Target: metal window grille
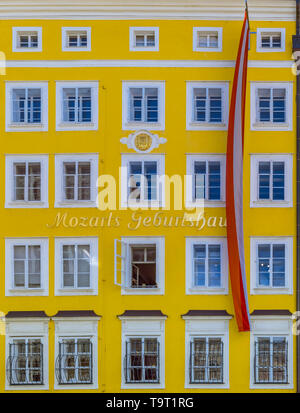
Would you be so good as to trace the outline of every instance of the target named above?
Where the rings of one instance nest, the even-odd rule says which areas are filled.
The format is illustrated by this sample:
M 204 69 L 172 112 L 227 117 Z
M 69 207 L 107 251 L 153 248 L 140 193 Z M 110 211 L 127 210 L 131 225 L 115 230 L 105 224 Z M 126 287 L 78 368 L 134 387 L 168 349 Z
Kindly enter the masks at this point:
M 282 88 L 271 88 L 267 89 L 266 88 L 257 90 L 258 100 L 258 118 L 259 122 L 263 122 L 284 123 L 286 120 L 286 90 Z
M 140 122 L 158 122 L 158 88 L 130 88 L 129 99 L 130 99 L 129 104 L 130 110 L 129 117 L 129 121 Z
M 41 89 L 37 88 L 25 88 L 21 89 L 12 89 L 12 109 L 13 107 L 12 116 L 12 121 L 15 123 L 29 123 L 27 124 L 36 123 L 41 123 Z
M 221 287 L 221 244 L 194 244 L 193 249 L 193 260 L 194 282 L 194 287 Z
M 285 164 L 286 163 L 282 162 L 263 161 L 258 163 L 258 200 L 285 200 Z
M 65 339 L 59 343 L 59 354 L 56 360 L 56 365 L 55 369 L 57 380 L 59 384 L 93 384 L 93 349 L 92 342 L 88 339 L 78 338 L 76 339 Z
M 37 48 L 38 46 L 38 33 L 36 32 L 19 32 L 17 38 L 17 47 L 20 48 Z
M 131 288 L 157 288 L 156 275 L 156 244 L 148 245 L 139 245 L 131 245 Z
M 72 200 L 77 201 L 87 201 L 91 199 L 91 162 L 80 162 L 63 162 L 63 172 L 64 198 L 68 201 Z
M 14 288 L 41 288 L 41 245 L 15 245 L 13 251 L 14 256 L 13 259 L 13 267 L 14 281 L 13 279 Z
M 153 162 L 146 161 L 144 162 L 130 162 L 129 165 L 128 200 L 143 201 L 154 201 L 158 199 L 158 191 L 157 186 L 158 182 L 158 162 Z
M 205 337 L 193 338 L 190 344 L 190 384 L 203 383 L 223 383 L 224 377 L 223 379 L 224 361 L 223 350 L 224 344 L 221 338 Z
M 91 88 L 63 88 L 63 121 L 66 122 L 83 123 L 92 121 L 92 109 L 91 92 Z
M 152 338 L 131 338 L 126 343 L 126 353 L 124 363 L 124 371 L 126 383 L 160 383 L 160 344 L 157 338 Z
M 90 245 L 81 245 L 75 244 L 73 245 L 62 245 L 62 256 L 63 278 L 62 283 L 63 288 L 90 288 L 90 272 L 91 266 Z
M 43 384 L 43 344 L 37 339 L 22 339 L 14 341 L 16 342 L 9 344 L 9 356 L 7 362 L 7 377 L 10 385 L 39 385 Z
M 257 254 L 258 258 L 257 263 L 258 285 L 264 287 L 275 287 L 280 288 L 285 287 L 285 276 L 286 258 L 285 244 L 275 244 L 277 243 L 261 244 L 259 243 L 257 246 Z
M 19 162 L 13 164 L 14 180 L 14 201 L 21 201 L 32 202 L 41 200 L 41 162 Z
M 194 88 L 194 117 L 193 121 L 197 122 L 216 123 L 221 123 L 223 115 L 222 112 L 222 92 L 221 88 Z
M 288 383 L 288 342 L 286 338 L 282 337 L 260 337 L 255 342 L 254 372 L 254 380 L 256 384 L 275 383 Z

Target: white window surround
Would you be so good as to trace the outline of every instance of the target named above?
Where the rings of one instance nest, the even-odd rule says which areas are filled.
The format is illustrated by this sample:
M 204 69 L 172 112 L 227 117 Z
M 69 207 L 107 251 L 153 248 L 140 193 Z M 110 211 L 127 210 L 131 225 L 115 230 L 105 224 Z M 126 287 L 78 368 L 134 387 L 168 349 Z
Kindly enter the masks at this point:
M 135 130 L 139 129 L 148 130 L 165 130 L 165 81 L 122 81 L 122 130 Z M 129 120 L 130 108 L 130 101 L 129 94 L 130 88 L 158 88 L 158 122 L 143 122 L 131 121 Z
M 93 384 L 59 384 L 55 373 L 54 376 L 54 389 L 58 390 L 79 389 L 77 390 L 92 389 L 98 389 L 98 338 L 98 323 L 101 317 L 51 317 L 55 324 L 55 361 L 59 354 L 59 343 L 62 338 L 90 338 L 92 345 L 92 376 Z
M 97 188 L 96 184 L 98 177 L 98 154 L 56 154 L 55 157 L 55 202 L 54 206 L 57 208 L 76 208 L 97 207 L 96 197 L 97 199 Z M 91 200 L 64 200 L 64 194 L 63 183 L 64 175 L 63 166 L 64 162 L 90 162 L 91 166 L 90 173 L 91 178 L 90 181 Z
M 121 371 L 121 389 L 165 389 L 165 322 L 166 316 L 154 317 L 128 317 L 118 316 L 122 321 L 122 348 Z M 157 338 L 160 344 L 160 383 L 125 383 L 124 372 L 124 361 L 126 353 L 126 341 L 132 337 L 150 337 Z
M 232 316 L 181 316 L 185 321 L 185 388 L 194 389 L 198 388 L 205 389 L 222 389 L 229 388 L 229 322 Z M 191 384 L 189 378 L 190 352 L 190 343 L 193 338 L 198 337 L 208 337 L 221 337 L 224 344 L 223 357 L 223 373 L 224 383 L 213 383 L 209 384 L 205 383 L 199 383 Z
M 251 188 L 250 207 L 283 207 L 293 207 L 293 154 L 251 154 L 251 172 L 250 176 L 251 182 Z M 284 200 L 262 200 L 258 199 L 258 193 L 259 189 L 258 182 L 258 174 L 259 162 L 284 162 L 285 166 L 285 187 L 284 191 L 285 193 Z
M 14 27 L 12 28 L 13 32 L 12 47 L 13 52 L 41 52 L 42 50 L 42 27 Z M 25 33 L 27 32 L 36 32 L 38 37 L 38 46 L 33 48 L 24 48 L 18 47 L 18 39 L 19 33 Z
M 260 81 L 250 81 L 251 109 L 250 115 L 251 121 L 251 130 L 256 131 L 293 131 L 293 82 L 268 82 L 268 83 Z M 271 89 L 273 88 L 280 89 L 285 89 L 286 95 L 286 107 L 285 105 L 286 122 L 282 123 L 270 122 L 261 122 L 257 120 L 258 112 L 257 89 Z
M 23 390 L 26 391 L 49 390 L 49 385 L 48 368 L 49 364 L 48 347 L 48 332 L 49 318 L 22 318 L 6 319 L 6 332 L 5 343 L 6 341 L 5 358 L 6 368 L 8 368 L 7 363 L 9 355 L 9 345 L 14 339 L 29 338 L 34 338 L 41 339 L 41 343 L 43 344 L 43 373 L 44 385 L 10 385 L 7 379 L 7 374 L 5 380 L 5 390 L 13 390 L 18 392 Z
M 250 294 L 269 295 L 288 294 L 293 295 L 293 237 L 250 237 Z M 257 286 L 257 280 L 258 275 L 257 272 L 257 245 L 260 244 L 270 244 L 268 243 L 283 244 L 286 246 L 285 251 L 285 277 L 286 283 L 285 287 L 267 287 Z
M 21 82 L 7 81 L 6 86 L 5 121 L 5 128 L 6 132 L 35 132 L 48 131 L 48 82 Z M 12 116 L 13 114 L 13 89 L 41 89 L 41 123 L 13 122 Z
M 6 160 L 5 167 L 5 208 L 48 208 L 48 155 L 29 155 L 6 155 L 5 160 Z M 23 162 L 40 162 L 41 166 L 41 201 L 14 201 L 14 164 Z
M 88 82 L 90 81 L 68 81 L 62 82 L 58 81 L 56 84 L 56 130 L 59 131 L 96 130 L 98 130 L 98 119 L 99 115 L 98 110 L 98 95 L 99 81 Z M 63 88 L 91 88 L 91 122 L 68 122 L 63 120 Z
M 91 51 L 91 27 L 62 27 L 62 51 Z M 86 32 L 87 38 L 87 46 L 81 47 L 69 47 L 67 44 L 68 36 L 69 32 L 75 32 L 73 33 L 80 32 L 84 32 L 82 31 Z
M 98 273 L 99 269 L 98 256 L 98 237 L 94 236 L 95 237 L 56 237 L 55 240 L 55 296 L 67 296 L 98 295 Z M 63 277 L 63 273 L 62 268 L 63 268 L 62 249 L 63 245 L 90 245 L 90 286 L 81 288 L 77 287 L 68 287 L 64 288 L 62 282 Z
M 226 237 L 186 237 L 186 295 L 228 295 L 228 265 L 227 246 L 227 242 Z M 221 287 L 197 287 L 193 285 L 193 246 L 196 244 L 207 244 L 212 245 L 216 244 L 221 246 Z
M 159 51 L 159 27 L 130 27 L 129 32 L 130 51 Z M 153 32 L 155 45 L 153 46 L 142 47 L 138 46 L 135 45 L 135 35 L 141 33 L 141 34 L 150 33 L 148 32 Z
M 188 81 L 186 84 L 186 130 L 227 130 L 228 125 L 229 107 L 229 82 L 203 82 Z M 222 108 L 222 122 L 218 123 L 208 122 L 202 122 L 194 121 L 193 117 L 194 109 L 194 101 L 193 90 L 196 88 L 221 88 Z
M 191 155 L 186 155 L 186 182 L 185 199 L 185 203 L 186 207 L 225 207 L 226 169 L 226 155 L 220 154 L 195 154 Z M 207 200 L 199 199 L 195 200 L 193 196 L 194 186 L 194 165 L 195 161 L 220 161 L 221 185 L 221 200 Z
M 125 258 L 121 264 L 123 270 L 121 280 L 121 295 L 164 295 L 165 291 L 165 237 L 142 237 L 138 236 L 136 237 L 122 237 L 122 254 Z M 157 288 L 130 288 L 131 268 L 131 258 L 130 245 L 138 245 L 140 244 L 155 244 L 156 248 L 156 276 Z
M 132 207 L 137 208 L 146 208 L 165 207 L 165 155 L 161 154 L 140 155 L 130 154 L 122 154 L 121 167 L 121 208 L 128 208 Z M 128 197 L 129 171 L 129 163 L 132 162 L 157 162 L 157 175 L 158 179 L 157 182 L 158 200 L 154 200 L 144 201 L 139 202 L 134 199 L 129 200 Z
M 292 316 L 275 316 L 251 316 L 250 346 L 250 389 L 294 389 L 293 380 L 293 345 L 292 322 Z M 288 384 L 270 384 L 266 383 L 258 384 L 254 384 L 254 363 L 255 349 L 254 345 L 257 337 L 268 337 L 270 336 L 283 336 L 287 338 L 288 344 Z
M 223 28 L 221 27 L 194 27 L 193 30 L 193 51 L 202 52 L 221 52 L 222 50 L 222 36 Z M 206 32 L 204 33 L 211 32 L 217 32 L 218 36 L 218 46 L 214 48 L 200 47 L 199 48 L 197 43 L 198 39 L 198 33 L 201 32 Z
M 38 238 L 33 237 L 29 238 L 5 238 L 5 294 L 7 296 L 48 296 L 49 290 L 49 255 L 48 238 Z M 33 245 L 40 245 L 41 248 L 40 253 L 41 287 L 39 288 L 26 288 L 14 287 L 14 256 L 13 247 L 19 245 L 21 246 L 24 245 L 28 246 Z
M 284 52 L 285 50 L 285 37 L 286 29 L 284 28 L 258 28 L 256 29 L 257 43 L 257 47 L 256 51 L 259 52 L 264 52 L 262 53 L 269 52 Z M 266 48 L 262 47 L 261 42 L 263 32 L 264 33 L 280 33 L 281 37 L 281 47 L 279 48 Z

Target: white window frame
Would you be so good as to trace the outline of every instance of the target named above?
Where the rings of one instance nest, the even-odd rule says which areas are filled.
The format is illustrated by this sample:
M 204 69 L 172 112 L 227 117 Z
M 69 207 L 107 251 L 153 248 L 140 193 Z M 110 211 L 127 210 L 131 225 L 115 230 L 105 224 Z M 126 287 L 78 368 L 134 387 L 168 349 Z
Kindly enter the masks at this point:
M 185 197 L 185 203 L 186 207 L 225 207 L 226 167 L 226 154 L 187 154 L 186 157 L 186 174 Z M 212 162 L 216 161 L 220 162 L 221 183 L 221 187 L 220 200 L 210 200 L 194 199 L 194 164 L 196 161 L 200 161 Z
M 293 345 L 292 322 L 292 316 L 275 316 L 251 316 L 251 323 L 252 327 L 250 333 L 250 389 L 294 389 L 293 380 Z M 282 336 L 287 338 L 288 346 L 288 384 L 267 383 L 255 384 L 254 382 L 254 372 L 255 340 L 259 337 L 267 337 L 272 336 L 277 337 Z
M 98 154 L 60 154 L 55 156 L 55 202 L 54 206 L 57 208 L 76 208 L 97 207 L 97 188 L 96 184 L 98 177 Z M 91 166 L 91 184 L 90 188 L 91 192 L 91 200 L 64 200 L 64 175 L 63 164 L 66 162 L 90 162 Z
M 293 237 L 251 237 L 250 240 L 250 294 L 255 295 L 271 295 L 286 294 L 293 295 Z M 285 280 L 286 282 L 285 287 L 265 287 L 259 286 L 257 280 L 258 276 L 257 267 L 257 262 L 258 258 L 257 254 L 258 250 L 258 244 L 285 244 Z
M 48 208 L 48 155 L 6 155 L 5 158 L 5 208 Z M 41 166 L 41 201 L 20 201 L 14 200 L 14 163 L 26 163 L 35 162 L 39 162 Z
M 251 154 L 251 172 L 250 176 L 251 184 L 250 208 L 261 207 L 279 207 L 284 208 L 293 206 L 293 155 L 289 154 Z M 259 162 L 284 162 L 285 168 L 285 187 L 284 191 L 285 193 L 284 200 L 262 200 L 258 199 L 259 191 L 259 179 L 258 175 L 259 167 Z M 272 185 L 270 185 L 270 190 L 272 190 Z
M 59 384 L 55 373 L 54 378 L 54 389 L 58 390 L 79 389 L 77 390 L 90 389 L 98 389 L 98 350 L 98 322 L 101 317 L 51 317 L 55 325 L 55 361 L 59 354 L 59 344 L 62 339 L 74 338 L 78 339 L 83 338 L 89 338 L 92 344 L 92 374 L 93 384 Z
M 229 82 L 202 82 L 188 81 L 186 84 L 186 130 L 227 130 L 228 125 L 229 107 Z M 206 122 L 202 122 L 194 121 L 193 117 L 194 109 L 194 92 L 193 92 L 195 88 L 221 88 L 222 108 L 222 122 L 218 123 Z
M 115 256 L 115 271 L 116 283 L 118 278 L 120 279 L 121 295 L 164 295 L 165 291 L 165 237 L 145 237 L 137 236 L 135 237 L 123 237 L 119 240 L 115 240 L 116 244 L 119 241 L 121 246 L 115 246 L 115 253 L 120 252 L 121 257 Z M 157 288 L 133 288 L 130 286 L 131 274 L 131 245 L 148 245 L 153 243 L 156 247 L 156 276 Z
M 251 121 L 251 130 L 258 131 L 293 131 L 293 82 L 268 82 L 268 83 L 260 81 L 258 83 L 257 81 L 253 82 L 251 80 L 250 84 L 251 94 L 251 115 L 250 113 Z M 275 89 L 285 89 L 286 93 L 286 120 L 284 123 L 268 122 L 262 122 L 258 121 L 258 102 L 257 93 L 258 89 L 269 89 Z
M 98 130 L 98 119 L 99 115 L 98 110 L 98 96 L 99 82 L 97 81 L 90 82 L 86 81 L 68 81 L 62 82 L 58 81 L 60 82 L 56 82 L 56 130 L 59 131 L 92 130 Z M 91 122 L 67 122 L 63 120 L 63 88 L 91 88 Z
M 256 31 L 257 36 L 257 40 L 256 51 L 261 53 L 270 52 L 285 52 L 285 35 L 286 31 L 285 28 L 257 28 Z M 276 33 L 276 32 L 280 33 L 281 37 L 281 47 L 279 48 L 271 48 L 273 47 L 267 48 L 263 48 L 262 45 L 262 34 L 266 33 Z
M 12 40 L 12 51 L 15 52 L 41 52 L 42 50 L 42 27 L 13 27 L 12 30 L 13 39 Z M 27 33 L 25 32 L 37 32 L 38 40 L 38 46 L 35 48 L 24 48 L 18 47 L 18 38 L 21 32 Z
M 222 46 L 223 28 L 221 27 L 193 27 L 193 51 L 200 52 L 222 52 Z M 198 33 L 200 33 L 201 32 L 217 32 L 218 36 L 218 45 L 216 48 L 198 47 Z
M 122 321 L 122 347 L 121 370 L 121 389 L 165 389 L 165 316 L 153 317 L 128 317 L 118 316 Z M 160 344 L 160 383 L 126 383 L 124 375 L 124 360 L 126 353 L 126 342 L 130 337 L 135 338 L 157 338 Z
M 32 237 L 30 238 L 6 238 L 5 241 L 5 296 L 48 296 L 49 292 L 49 251 L 48 238 L 38 238 Z M 41 287 L 39 288 L 14 287 L 14 246 L 23 246 L 23 245 L 27 246 L 36 245 L 40 245 L 40 258 L 41 280 Z
M 138 81 L 134 82 L 126 81 L 122 81 L 122 130 L 135 130 L 139 129 L 148 130 L 165 130 L 165 81 Z M 142 122 L 130 121 L 130 88 L 157 88 L 158 92 L 158 122 Z
M 190 316 L 186 315 L 181 317 L 185 320 L 185 388 L 190 389 L 228 389 L 229 387 L 229 322 L 232 316 Z M 190 361 L 190 343 L 193 338 L 199 338 L 201 337 L 212 337 L 221 338 L 223 342 L 223 373 L 224 383 L 190 383 L 189 375 Z
M 5 128 L 6 132 L 35 132 L 48 131 L 48 82 L 21 82 L 7 81 L 6 84 L 6 96 L 5 111 L 6 109 L 5 118 Z M 41 123 L 31 123 L 21 122 L 19 123 L 13 122 L 12 116 L 13 114 L 13 89 L 30 89 L 32 88 L 41 89 Z
M 49 318 L 35 318 L 28 317 L 22 318 L 6 319 L 6 333 L 5 340 L 6 344 L 5 355 L 5 364 L 8 369 L 7 362 L 9 354 L 9 344 L 13 342 L 14 339 L 20 339 L 24 338 L 29 339 L 40 339 L 43 346 L 43 371 L 44 385 L 11 385 L 7 379 L 7 375 L 5 375 L 5 390 L 20 392 L 18 391 L 28 391 L 49 390 L 49 358 L 48 351 L 49 353 L 48 340 L 48 332 Z
M 227 246 L 227 242 L 226 237 L 186 237 L 186 295 L 228 295 L 228 263 Z M 193 267 L 193 247 L 197 244 L 210 244 L 208 245 L 216 244 L 221 246 L 221 287 L 210 287 L 206 286 L 200 287 L 194 286 L 194 282 L 193 278 L 194 274 Z
M 56 237 L 55 240 L 55 296 L 73 296 L 96 295 L 98 294 L 98 273 L 99 269 L 98 256 L 98 237 L 94 236 L 89 237 Z M 64 245 L 89 245 L 90 247 L 91 262 L 90 269 L 90 286 L 88 287 L 76 288 L 78 287 L 68 287 L 64 288 L 62 283 L 63 281 L 63 273 L 62 269 L 63 263 L 63 256 L 62 251 Z
M 130 46 L 129 50 L 132 51 L 159 51 L 159 27 L 130 27 L 129 30 L 129 40 Z M 138 46 L 135 45 L 135 38 L 137 34 L 145 34 L 149 32 L 153 32 L 155 45 L 153 46 L 146 46 L 142 47 Z
M 91 27 L 62 27 L 62 51 L 66 52 L 71 51 L 76 51 L 74 52 L 81 51 L 91 51 Z M 87 36 L 87 46 L 83 47 L 69 47 L 67 43 L 68 42 L 68 38 L 69 32 L 79 32 L 81 31 L 85 31 Z
M 123 154 L 121 164 L 121 208 L 128 208 L 132 207 L 137 208 L 152 208 L 161 207 L 165 206 L 165 156 L 160 154 L 143 155 L 127 154 Z M 139 202 L 134 199 L 129 200 L 128 197 L 129 168 L 129 163 L 132 162 L 148 162 L 148 161 L 152 162 L 157 161 L 157 188 L 158 200 L 142 200 Z

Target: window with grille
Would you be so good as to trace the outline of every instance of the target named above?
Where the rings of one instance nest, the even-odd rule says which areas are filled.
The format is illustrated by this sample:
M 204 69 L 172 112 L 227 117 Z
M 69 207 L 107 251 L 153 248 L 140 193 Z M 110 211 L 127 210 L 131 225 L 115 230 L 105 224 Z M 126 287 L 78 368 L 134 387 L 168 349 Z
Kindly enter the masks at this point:
M 257 248 L 257 264 L 258 286 L 263 287 L 285 287 L 286 283 L 286 244 L 274 243 L 258 243 Z
M 41 162 L 17 162 L 13 164 L 14 178 L 14 201 L 24 201 L 28 202 L 41 201 Z
M 12 115 L 12 122 L 15 123 L 29 123 L 27 124 L 41 123 L 41 88 L 13 88 L 12 91 L 12 104 L 13 108 Z
M 160 383 L 160 344 L 158 339 L 154 337 L 145 337 L 141 338 L 137 337 L 131 337 L 126 342 L 126 352 L 124 366 L 125 383 Z
M 91 261 L 90 258 L 90 245 L 85 245 L 76 244 L 72 245 L 62 245 L 62 254 L 63 260 L 62 265 L 63 269 L 62 276 L 63 277 L 62 284 L 63 288 L 89 288 L 90 286 Z
M 218 383 L 223 383 L 223 374 L 224 362 L 223 349 L 224 345 L 221 338 L 213 337 L 193 337 L 190 343 L 190 384 L 205 383 L 209 383 L 213 384 Z
M 13 265 L 14 269 L 13 274 L 13 281 L 14 288 L 41 288 L 41 245 L 14 245 L 13 250 Z
M 130 113 L 129 121 L 134 122 L 158 122 L 158 88 L 140 88 L 130 88 L 130 108 L 129 115 Z
M 7 362 L 7 376 L 10 385 L 39 385 L 43 384 L 43 345 L 40 339 L 32 338 L 21 338 L 19 339 L 14 339 L 12 343 L 9 344 L 9 356 Z
M 220 161 L 194 161 L 194 200 L 201 200 L 199 199 L 208 200 L 221 200 L 221 166 Z
M 221 259 L 221 244 L 198 243 L 193 245 L 193 287 L 222 287 L 221 270 L 222 266 Z
M 223 121 L 222 110 L 222 92 L 221 88 L 194 88 L 193 90 L 194 110 L 193 121 L 196 122 L 216 123 L 220 123 Z
M 58 384 L 89 384 L 93 383 L 93 372 L 92 343 L 89 338 L 63 338 L 59 343 L 59 353 L 56 362 L 56 373 Z
M 38 48 L 38 33 L 37 31 L 27 32 L 23 31 L 25 32 L 18 32 L 17 35 L 17 47 L 20 48 L 27 48 L 25 49 L 31 48 L 33 49 Z
M 259 182 L 258 189 L 258 200 L 285 200 L 285 162 L 273 161 L 260 161 L 258 164 L 258 178 Z
M 281 32 L 261 32 L 260 37 L 261 35 L 261 48 L 264 49 L 278 49 L 282 48 L 282 36 Z
M 128 199 L 133 200 L 137 202 L 144 201 L 153 201 L 158 200 L 158 190 L 157 186 L 158 174 L 158 165 L 156 161 L 130 161 L 129 165 Z
M 141 48 L 139 47 L 145 48 L 154 47 L 155 45 L 155 32 L 153 31 L 146 32 L 140 31 L 136 31 L 134 36 L 135 44 L 134 42 L 135 47 Z
M 91 198 L 91 166 L 90 162 L 83 162 L 77 161 L 75 162 L 64 162 L 63 166 L 64 194 L 64 199 L 67 201 L 89 201 Z
M 197 36 L 197 47 L 200 48 L 208 48 L 215 49 L 219 47 L 219 38 L 218 40 L 219 35 L 218 32 L 211 31 L 205 32 L 207 31 L 198 31 Z
M 130 287 L 135 288 L 157 288 L 156 275 L 156 244 L 145 245 L 139 244 L 137 245 L 131 245 L 131 280 Z
M 286 337 L 257 337 L 255 344 L 254 371 L 255 383 L 261 384 L 268 383 L 288 383 L 288 342 Z
M 286 89 L 282 88 L 257 88 L 257 112 L 258 122 L 284 123 L 286 122 Z
M 92 109 L 91 88 L 78 87 L 80 88 L 63 88 L 63 121 L 65 122 L 84 123 L 92 121 Z
M 78 31 L 67 31 L 66 40 L 66 47 L 71 48 L 83 48 L 87 47 L 88 41 L 88 36 L 86 31 L 82 30 Z

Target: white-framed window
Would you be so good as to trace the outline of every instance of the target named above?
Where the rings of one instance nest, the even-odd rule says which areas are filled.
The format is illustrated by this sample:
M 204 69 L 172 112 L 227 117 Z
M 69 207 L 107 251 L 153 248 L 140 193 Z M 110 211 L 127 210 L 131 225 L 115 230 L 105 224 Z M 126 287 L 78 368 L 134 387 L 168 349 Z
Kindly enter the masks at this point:
M 268 83 L 264 82 L 251 82 L 251 130 L 292 130 L 293 126 L 293 86 L 292 82 L 272 82 Z
M 250 288 L 251 294 L 292 294 L 293 290 L 293 237 L 250 237 L 251 248 L 250 252 L 251 256 L 250 266 L 251 282 L 250 280 L 251 290 Z
M 193 51 L 214 52 L 222 52 L 222 31 L 223 31 L 222 27 L 193 27 Z
M 225 191 L 226 169 L 226 155 L 198 154 L 200 155 L 187 155 L 187 164 L 186 193 L 186 204 L 188 207 L 197 206 L 214 207 L 219 206 L 225 206 Z
M 62 27 L 62 51 L 91 51 L 91 27 Z
M 129 32 L 130 40 L 130 51 L 159 51 L 159 27 L 130 27 L 130 34 Z
M 13 27 L 13 52 L 42 52 L 42 27 Z
M 132 206 L 139 207 L 150 207 L 163 206 L 165 201 L 164 196 L 164 188 L 165 184 L 164 173 L 164 155 L 154 155 L 122 155 L 121 186 L 121 206 L 124 207 Z
M 228 294 L 228 263 L 226 238 L 208 237 L 204 238 L 196 237 L 186 237 L 186 294 Z
M 186 105 L 187 109 L 186 118 L 186 126 L 187 130 L 226 130 L 228 122 L 229 90 L 228 82 L 187 82 L 187 100 Z
M 25 319 L 6 319 L 6 380 L 5 389 L 17 391 L 27 390 L 28 391 L 45 390 L 49 389 L 48 378 L 48 318 L 32 318 L 28 317 Z
M 55 156 L 55 207 L 96 207 L 97 188 L 96 184 L 98 176 L 98 155 L 94 154 L 64 154 Z
M 69 130 L 98 130 L 98 82 L 77 82 L 72 81 L 68 82 L 56 82 L 56 130 L 60 131 Z
M 181 317 L 185 320 L 185 388 L 207 388 L 205 389 L 229 388 L 229 321 L 233 316 L 193 316 L 185 315 Z
M 164 130 L 165 126 L 165 86 L 164 82 L 129 82 L 123 82 L 122 101 L 122 128 L 125 130 L 145 129 L 156 130 Z
M 6 85 L 6 132 L 19 131 L 48 131 L 48 82 L 7 82 Z
M 5 241 L 5 292 L 6 296 L 44 296 L 48 295 L 49 276 L 48 261 L 48 238 L 7 238 Z
M 165 359 L 164 339 L 165 331 L 165 317 L 150 317 L 138 318 L 130 317 L 126 318 L 121 316 L 122 322 L 122 376 L 121 389 L 161 389 L 165 387 L 164 369 Z
M 48 207 L 48 155 L 6 155 L 5 198 L 5 208 L 43 208 Z
M 293 347 L 292 324 L 291 316 L 277 316 L 251 316 L 252 329 L 250 333 L 250 389 L 293 389 Z
M 293 188 L 292 184 L 293 168 L 293 156 L 289 154 L 256 154 L 251 156 L 251 194 L 250 207 L 293 207 Z
M 98 237 L 78 237 L 76 238 L 67 237 L 63 238 L 55 238 L 55 295 L 97 295 L 98 291 Z
M 53 318 L 55 325 L 55 378 L 54 389 L 98 389 L 98 323 L 99 317 L 54 317 Z
M 164 237 L 124 237 L 120 240 L 115 239 L 115 283 L 121 286 L 121 294 L 132 295 L 163 295 L 165 283 L 165 259 L 164 255 L 165 247 Z
M 285 28 L 257 28 L 257 52 L 285 52 Z

